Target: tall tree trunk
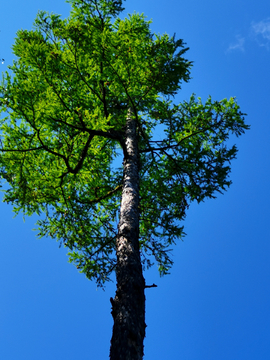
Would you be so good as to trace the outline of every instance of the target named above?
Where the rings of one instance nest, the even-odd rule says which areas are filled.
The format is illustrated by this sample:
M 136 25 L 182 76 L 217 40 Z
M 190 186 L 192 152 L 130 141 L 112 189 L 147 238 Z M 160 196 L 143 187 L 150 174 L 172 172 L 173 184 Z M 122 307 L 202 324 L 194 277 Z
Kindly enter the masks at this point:
M 117 287 L 115 298 L 111 299 L 112 307 L 112 314 L 114 321 L 113 332 L 111 341 L 110 360 L 142 360 L 143 356 L 143 342 L 145 335 L 145 297 L 144 293 L 145 285 L 145 281 L 142 272 L 142 268 L 139 249 L 139 214 L 138 210 L 139 200 L 139 162 L 138 143 L 136 133 L 136 121 L 133 117 L 133 113 L 130 109 L 127 116 L 126 131 L 126 154 L 124 160 L 124 172 L 122 198 L 120 212 L 120 218 L 118 228 L 118 236 L 116 244 L 117 260 L 117 269 L 116 273 Z

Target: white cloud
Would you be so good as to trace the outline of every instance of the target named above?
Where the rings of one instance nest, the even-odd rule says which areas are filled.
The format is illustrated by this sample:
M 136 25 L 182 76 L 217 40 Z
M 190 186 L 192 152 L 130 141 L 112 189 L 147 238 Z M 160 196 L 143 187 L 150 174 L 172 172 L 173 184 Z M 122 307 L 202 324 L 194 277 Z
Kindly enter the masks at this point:
M 235 42 L 230 44 L 226 52 L 230 52 L 235 50 L 244 52 L 244 50 L 245 38 L 239 35 L 236 36 L 236 40 Z
M 252 22 L 251 25 L 252 37 L 257 41 L 260 46 L 265 46 L 268 50 L 270 47 L 270 18 L 267 18 L 267 19 L 257 22 Z
M 256 42 L 259 46 L 264 47 L 268 50 L 270 50 L 270 17 L 267 18 L 258 22 L 252 21 L 250 27 L 249 34 L 246 34 L 246 36 L 238 35 L 235 38 L 235 42 L 231 43 L 228 48 L 227 47 L 226 53 L 234 51 L 240 51 L 244 53 L 246 42 L 248 46 L 251 41 L 256 41 Z

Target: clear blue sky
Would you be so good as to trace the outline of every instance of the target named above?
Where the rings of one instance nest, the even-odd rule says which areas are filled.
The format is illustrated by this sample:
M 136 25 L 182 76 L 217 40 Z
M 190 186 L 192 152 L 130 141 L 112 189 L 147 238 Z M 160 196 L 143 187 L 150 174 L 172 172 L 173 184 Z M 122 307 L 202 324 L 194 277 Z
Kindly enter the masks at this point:
M 252 129 L 239 139 L 234 139 L 239 149 L 238 159 L 233 162 L 231 177 L 233 184 L 228 192 L 202 204 L 191 206 L 185 223 L 186 239 L 174 248 L 174 266 L 170 275 L 160 279 L 155 268 L 144 275 L 148 284 L 156 283 L 159 287 L 146 290 L 146 311 L 147 335 L 145 341 L 145 360 L 265 360 L 270 358 L 270 293 L 269 288 L 270 270 L 269 191 L 270 159 L 269 153 L 270 135 L 270 1 L 232 0 L 223 1 L 126 0 L 126 13 L 141 12 L 153 19 L 152 29 L 156 32 L 172 34 L 185 40 L 190 49 L 186 56 L 194 62 L 191 82 L 185 85 L 176 100 L 188 99 L 193 91 L 204 100 L 210 95 L 217 100 L 236 95 L 243 112 L 247 113 L 247 122 Z M 13 219 L 12 207 L 0 202 L 1 238 L 0 273 L 0 358 L 4 360 L 41 360 L 108 359 L 112 325 L 109 297 L 114 296 L 115 284 L 109 284 L 105 291 L 99 290 L 71 265 L 67 263 L 65 252 L 51 239 L 36 240 L 33 230 L 35 219 L 28 218 L 24 224 L 21 216 Z M 13 61 L 11 49 L 17 29 L 30 29 L 38 9 L 46 10 L 68 16 L 70 6 L 62 0 L 12 0 L 0 2 L 0 57 L 6 60 L 4 65 L 0 65 L 0 71 Z

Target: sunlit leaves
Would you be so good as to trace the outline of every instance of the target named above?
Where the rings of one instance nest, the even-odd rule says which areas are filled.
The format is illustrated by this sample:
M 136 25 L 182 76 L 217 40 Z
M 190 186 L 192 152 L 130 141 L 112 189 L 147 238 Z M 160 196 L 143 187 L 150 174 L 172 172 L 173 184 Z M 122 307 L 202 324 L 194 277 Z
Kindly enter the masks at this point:
M 208 99 L 205 104 L 193 95 L 190 100 L 177 105 L 167 99 L 181 89 L 181 82 L 189 80 L 191 63 L 183 57 L 187 49 L 182 41 L 166 35 L 153 34 L 144 16 L 135 13 L 122 20 L 118 18 L 112 19 L 122 10 L 122 1 L 98 0 L 70 0 L 72 11 L 69 19 L 63 19 L 58 15 L 40 12 L 31 31 L 22 30 L 18 31 L 13 50 L 17 58 L 4 75 L 0 91 L 0 110 L 4 115 L 0 123 L 0 173 L 9 185 L 5 195 L 5 201 L 13 203 L 15 212 L 23 211 L 27 216 L 36 213 L 42 216 L 37 223 L 39 237 L 48 236 L 56 239 L 70 250 L 69 259 L 90 279 L 95 279 L 99 285 L 110 279 L 110 274 L 115 268 L 115 244 L 123 174 L 117 158 L 121 149 L 121 155 L 125 156 L 124 133 L 128 108 L 132 108 L 136 118 L 140 156 L 140 246 L 143 263 L 147 269 L 156 260 L 161 274 L 167 274 L 172 264 L 170 251 L 173 244 L 184 235 L 182 223 L 189 205 L 194 200 L 199 202 L 212 197 L 229 186 L 230 161 L 236 156 L 236 147 L 227 148 L 225 144 L 230 134 L 241 135 L 247 127 L 235 99 L 223 100 L 218 102 Z M 157 131 L 165 133 L 161 140 L 156 139 Z

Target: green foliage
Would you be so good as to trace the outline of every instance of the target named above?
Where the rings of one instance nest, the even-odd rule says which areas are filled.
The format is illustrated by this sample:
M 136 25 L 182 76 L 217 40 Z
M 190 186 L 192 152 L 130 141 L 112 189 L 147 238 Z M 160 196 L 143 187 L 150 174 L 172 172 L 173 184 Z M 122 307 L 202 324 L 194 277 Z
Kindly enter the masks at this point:
M 4 75 L 0 91 L 0 107 L 3 117 L 0 124 L 1 145 L 0 172 L 10 186 L 5 192 L 5 201 L 13 204 L 16 214 L 20 211 L 29 216 L 37 212 L 41 217 L 37 223 L 40 237 L 49 236 L 58 240 L 70 249 L 69 258 L 90 279 L 95 279 L 100 286 L 109 278 L 116 265 L 115 248 L 123 169 L 116 166 L 116 157 L 125 154 L 124 132 L 128 107 L 132 108 L 137 120 L 140 157 L 140 241 L 142 257 L 145 267 L 152 266 L 153 258 L 157 261 L 161 275 L 167 273 L 172 263 L 169 253 L 171 245 L 184 234 L 181 224 L 190 203 L 195 200 L 199 202 L 212 197 L 229 186 L 230 161 L 237 155 L 235 146 L 228 149 L 225 144 L 230 134 L 241 135 L 248 126 L 244 124 L 243 115 L 234 99 L 217 102 L 210 99 L 204 104 L 193 95 L 189 101 L 175 106 L 169 99 L 180 89 L 181 82 L 189 80 L 191 63 L 182 57 L 187 50 L 182 41 L 168 36 L 151 34 L 149 24 L 143 16 L 135 13 L 122 20 L 116 17 L 122 9 L 122 1 L 71 1 L 72 11 L 69 19 L 61 19 L 59 15 L 39 12 L 32 31 L 19 30 L 12 50 L 17 58 Z M 158 125 L 164 132 L 164 140 L 154 140 Z

